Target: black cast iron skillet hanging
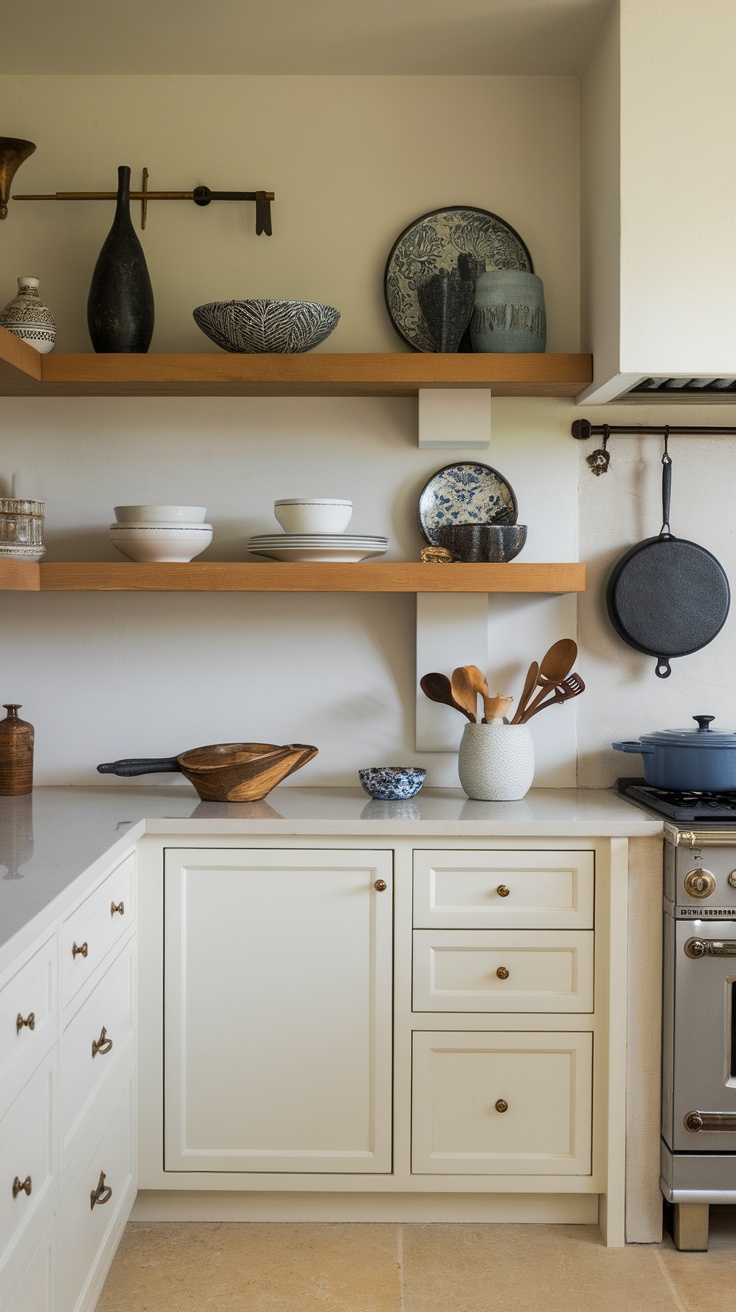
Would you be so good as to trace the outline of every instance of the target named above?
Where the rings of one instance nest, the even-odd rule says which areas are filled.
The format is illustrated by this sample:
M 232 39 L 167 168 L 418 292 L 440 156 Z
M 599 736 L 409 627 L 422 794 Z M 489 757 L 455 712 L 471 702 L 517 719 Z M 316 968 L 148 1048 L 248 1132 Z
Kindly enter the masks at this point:
M 693 542 L 677 538 L 671 533 L 669 523 L 672 465 L 667 449 L 668 430 L 665 429 L 662 483 L 663 521 L 661 533 L 634 546 L 614 566 L 607 588 L 607 606 L 610 619 L 619 635 L 630 647 L 657 658 L 656 675 L 665 679 L 671 674 L 670 659 L 694 653 L 712 641 L 724 625 L 729 610 L 730 594 L 728 579 L 721 565 L 709 551 Z

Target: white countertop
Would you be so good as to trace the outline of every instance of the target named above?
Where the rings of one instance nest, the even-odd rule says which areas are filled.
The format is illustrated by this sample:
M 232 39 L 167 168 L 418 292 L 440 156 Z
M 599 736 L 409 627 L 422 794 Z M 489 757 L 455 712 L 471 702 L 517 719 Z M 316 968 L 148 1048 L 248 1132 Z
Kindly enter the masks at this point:
M 164 835 L 314 836 L 459 837 L 495 838 L 500 837 L 643 837 L 661 834 L 663 822 L 609 791 L 536 789 L 519 802 L 471 802 L 460 789 L 426 789 L 408 802 L 374 802 L 358 789 L 279 787 L 264 802 L 241 804 L 200 802 L 191 786 L 99 786 L 93 787 L 39 787 L 25 797 L 0 797 L 0 899 L 0 947 L 27 925 L 94 865 L 103 870 L 145 833 Z

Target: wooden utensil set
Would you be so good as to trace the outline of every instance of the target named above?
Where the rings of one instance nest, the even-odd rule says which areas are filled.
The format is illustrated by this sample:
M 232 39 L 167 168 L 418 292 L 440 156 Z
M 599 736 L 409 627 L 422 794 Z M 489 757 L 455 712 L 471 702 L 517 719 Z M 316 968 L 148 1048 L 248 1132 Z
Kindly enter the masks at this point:
M 572 639 L 561 639 L 548 650 L 539 664 L 535 660 L 530 664 L 515 714 L 510 720 L 510 724 L 524 724 L 535 715 L 550 706 L 563 703 L 581 694 L 586 686 L 578 673 L 571 671 L 577 655 L 577 645 Z M 424 675 L 420 681 L 421 689 L 430 700 L 451 706 L 462 713 L 472 723 L 478 722 L 478 696 L 483 700 L 482 723 L 507 719 L 513 702 L 513 697 L 500 694 L 490 695 L 486 678 L 475 665 L 456 667 L 451 678 L 435 672 Z

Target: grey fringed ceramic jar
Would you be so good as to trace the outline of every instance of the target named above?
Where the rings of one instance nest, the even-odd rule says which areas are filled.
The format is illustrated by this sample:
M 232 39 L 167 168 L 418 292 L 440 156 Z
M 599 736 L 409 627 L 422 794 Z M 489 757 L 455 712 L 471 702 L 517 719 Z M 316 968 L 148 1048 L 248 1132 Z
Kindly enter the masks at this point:
M 470 324 L 470 335 L 473 352 L 540 353 L 546 349 L 546 319 L 542 281 L 536 274 L 519 270 L 496 270 L 481 274 L 477 280 L 474 306 Z

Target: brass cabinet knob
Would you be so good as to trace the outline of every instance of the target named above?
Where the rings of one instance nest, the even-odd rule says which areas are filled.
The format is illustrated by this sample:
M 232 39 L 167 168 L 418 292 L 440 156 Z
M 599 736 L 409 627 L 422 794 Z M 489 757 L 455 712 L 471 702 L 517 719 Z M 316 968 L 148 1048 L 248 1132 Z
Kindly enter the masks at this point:
M 496 971 L 497 977 L 501 980 L 505 980 L 509 978 L 509 970 L 504 966 L 499 966 Z
M 497 887 L 497 894 L 501 897 L 505 897 L 509 896 L 510 890 L 506 885 L 502 884 Z
M 125 914 L 124 902 L 121 900 L 118 905 L 111 901 L 111 905 L 110 912 L 112 918 L 116 913 L 122 916 Z
M 110 1186 L 106 1186 L 105 1182 L 106 1176 L 105 1172 L 101 1171 L 96 1189 L 92 1190 L 90 1194 L 90 1208 L 93 1209 L 96 1204 L 104 1204 L 108 1202 L 112 1195 L 112 1190 Z
M 507 1101 L 503 1099 L 498 1099 L 495 1104 L 495 1109 L 500 1113 L 505 1113 L 508 1109 L 509 1105 Z
M 113 1046 L 113 1041 L 107 1037 L 106 1027 L 102 1026 L 99 1039 L 92 1042 L 92 1055 L 93 1059 L 99 1053 L 103 1055 L 109 1052 Z
M 79 955 L 87 959 L 88 951 L 88 945 L 86 941 L 80 946 L 73 942 L 72 952 L 73 960 Z
M 17 1198 L 20 1193 L 24 1192 L 30 1197 L 32 1190 L 32 1180 L 29 1174 L 22 1183 L 17 1175 L 14 1179 L 12 1188 L 13 1198 Z
M 387 885 L 386 881 L 382 879 L 379 879 L 374 882 L 374 889 L 378 892 L 382 892 L 387 889 Z
M 17 1033 L 20 1033 L 21 1029 L 25 1027 L 32 1031 L 35 1029 L 35 1013 L 31 1011 L 25 1019 L 19 1012 L 16 1021 L 16 1029 Z

